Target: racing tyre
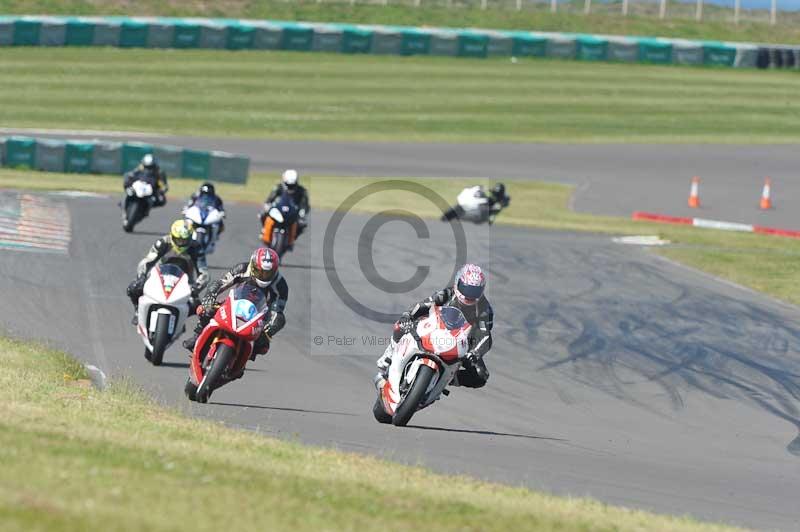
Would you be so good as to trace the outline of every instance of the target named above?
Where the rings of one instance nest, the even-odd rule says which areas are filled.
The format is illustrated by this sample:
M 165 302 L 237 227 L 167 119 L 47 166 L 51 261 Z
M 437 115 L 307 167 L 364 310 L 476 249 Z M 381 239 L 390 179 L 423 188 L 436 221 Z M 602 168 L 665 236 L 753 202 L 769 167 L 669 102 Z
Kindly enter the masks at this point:
M 197 390 L 197 386 L 192 383 L 191 379 L 187 379 L 186 385 L 185 386 L 184 391 L 187 397 L 191 401 L 196 401 L 197 399 L 196 394 Z
M 384 408 L 383 403 L 380 397 L 377 397 L 373 407 L 373 414 L 375 418 L 379 423 L 386 424 L 392 424 L 392 416 L 386 413 Z
M 126 209 L 126 219 L 123 225 L 123 229 L 127 232 L 132 232 L 134 227 L 139 221 L 139 215 L 140 207 L 138 201 L 131 201 L 128 205 Z
M 159 314 L 157 320 L 152 346 L 153 346 L 152 355 L 150 359 L 151 363 L 155 366 L 161 365 L 163 360 L 163 355 L 169 341 L 169 327 L 170 315 L 163 314 Z
M 406 426 L 409 421 L 418 408 L 424 397 L 430 383 L 434 375 L 434 370 L 426 365 L 420 365 L 417 371 L 414 381 L 403 400 L 398 406 L 392 419 L 392 424 L 396 426 Z
M 286 250 L 286 237 L 285 233 L 277 230 L 273 232 L 272 240 L 272 244 L 270 247 L 275 250 L 279 257 L 281 259 Z
M 152 359 L 152 351 L 145 347 L 144 354 L 145 359 L 149 361 L 153 360 Z
M 207 403 L 216 384 L 222 377 L 222 375 L 236 354 L 233 348 L 224 344 L 218 344 L 214 358 L 211 365 L 197 389 L 196 396 L 197 401 L 201 403 Z

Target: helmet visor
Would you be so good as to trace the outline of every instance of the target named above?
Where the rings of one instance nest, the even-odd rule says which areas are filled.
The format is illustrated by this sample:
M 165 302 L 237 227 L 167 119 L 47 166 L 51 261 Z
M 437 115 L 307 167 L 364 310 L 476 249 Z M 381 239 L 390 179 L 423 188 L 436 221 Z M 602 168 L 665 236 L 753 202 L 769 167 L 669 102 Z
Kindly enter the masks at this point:
M 274 268 L 267 270 L 261 268 L 252 261 L 250 266 L 251 274 L 256 280 L 263 282 L 269 282 L 273 280 L 276 274 L 276 269 Z
M 474 301 L 480 298 L 483 294 L 484 290 L 484 286 L 478 286 L 468 285 L 459 280 L 457 284 L 457 288 L 458 292 L 462 295 L 465 300 Z
M 177 248 L 184 249 L 188 248 L 192 237 L 184 237 L 172 235 L 172 239 L 173 243 Z

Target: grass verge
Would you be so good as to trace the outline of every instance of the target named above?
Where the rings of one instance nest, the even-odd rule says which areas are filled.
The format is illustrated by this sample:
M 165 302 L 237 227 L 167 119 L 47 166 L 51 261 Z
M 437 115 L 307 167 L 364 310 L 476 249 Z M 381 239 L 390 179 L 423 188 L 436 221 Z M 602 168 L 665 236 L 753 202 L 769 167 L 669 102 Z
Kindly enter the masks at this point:
M 776 26 L 768 25 L 768 11 L 743 11 L 742 24 L 732 24 L 732 10 L 708 4 L 704 6 L 704 21 L 699 23 L 693 20 L 695 12 L 693 5 L 672 0 L 668 2 L 668 20 L 658 20 L 658 5 L 645 3 L 632 3 L 629 16 L 621 17 L 621 1 L 593 4 L 593 15 L 583 16 L 584 0 L 559 1 L 559 10 L 569 12 L 549 13 L 547 3 L 533 4 L 525 0 L 526 10 L 515 11 L 513 1 L 490 0 L 488 10 L 480 10 L 478 0 L 456 0 L 454 8 L 446 8 L 443 1 L 423 0 L 420 7 L 412 7 L 410 2 L 403 4 L 394 0 L 387 6 L 359 2 L 356 6 L 343 2 L 260 0 L 194 0 L 190 2 L 175 0 L 137 0 L 135 12 L 131 12 L 131 2 L 119 0 L 0 0 L 0 12 L 17 14 L 122 15 L 200 16 L 207 17 L 268 19 L 379 24 L 456 27 L 480 27 L 494 29 L 522 29 L 609 34 L 654 35 L 673 37 L 788 43 L 800 40 L 797 15 L 791 12 L 781 12 Z
M 729 529 L 682 518 L 665 517 L 612 507 L 589 500 L 558 498 L 525 490 L 439 475 L 370 458 L 304 446 L 228 429 L 212 422 L 190 419 L 153 403 L 128 385 L 117 383 L 103 393 L 93 390 L 75 360 L 43 347 L 0 338 L 4 366 L 0 376 L 0 471 L 0 520 L 5 531 L 152 530 L 293 530 L 421 530 L 666 530 L 708 531 Z
M 528 59 L 512 64 L 507 58 L 486 60 L 431 57 L 392 57 L 286 52 L 165 51 L 161 50 L 14 48 L 0 54 L 0 123 L 7 127 L 28 127 L 149 131 L 161 133 L 220 135 L 298 139 L 497 142 L 674 142 L 777 143 L 800 142 L 800 100 L 796 97 L 797 73 L 791 72 L 657 66 Z
M 527 227 L 624 235 L 657 235 L 674 243 L 666 248 L 659 248 L 656 252 L 682 263 L 771 295 L 781 300 L 800 305 L 800 240 L 754 234 L 635 222 L 624 218 L 577 213 L 567 207 L 573 190 L 571 186 L 530 181 L 506 181 L 512 200 L 510 207 L 501 214 L 497 223 Z M 72 189 L 119 194 L 121 186 L 119 177 L 41 173 L 0 169 L 0 188 L 18 188 L 36 190 Z M 310 177 L 303 180 L 308 187 L 313 210 L 337 210 L 347 197 L 357 190 L 376 181 L 372 178 L 336 177 Z M 433 203 L 420 200 L 418 195 L 402 192 L 387 192 L 373 195 L 355 205 L 353 211 L 371 213 L 392 209 L 406 209 L 424 217 L 435 218 L 442 214 Z M 225 200 L 261 202 L 277 179 L 277 175 L 255 174 L 245 186 L 218 184 L 218 191 Z M 403 179 L 427 188 L 451 203 L 462 188 L 477 183 L 475 179 L 418 179 Z M 198 185 L 197 181 L 172 178 L 170 195 L 173 199 L 187 197 Z

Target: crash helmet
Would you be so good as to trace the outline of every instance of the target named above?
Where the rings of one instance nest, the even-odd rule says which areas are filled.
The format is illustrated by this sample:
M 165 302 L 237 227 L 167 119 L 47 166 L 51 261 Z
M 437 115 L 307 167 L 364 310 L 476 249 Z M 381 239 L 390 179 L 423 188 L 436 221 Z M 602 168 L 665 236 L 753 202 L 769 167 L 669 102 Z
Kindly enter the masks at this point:
M 282 183 L 286 189 L 290 191 L 294 191 L 298 184 L 299 179 L 299 175 L 297 171 L 293 169 L 288 169 L 282 173 L 281 179 Z
M 453 287 L 456 297 L 461 304 L 468 305 L 474 305 L 483 295 L 486 283 L 486 278 L 484 273 L 480 267 L 474 264 L 468 263 L 463 266 L 457 273 Z
M 199 194 L 201 195 L 205 195 L 214 196 L 215 194 L 215 189 L 214 185 L 210 182 L 205 182 L 200 186 L 199 190 Z
M 492 194 L 497 198 L 501 198 L 505 196 L 505 187 L 503 183 L 496 183 L 492 189 Z
M 157 165 L 155 158 L 152 154 L 148 153 L 148 154 L 144 155 L 141 161 L 142 167 L 149 170 L 155 168 Z
M 186 220 L 180 219 L 173 222 L 170 232 L 171 241 L 173 249 L 176 253 L 181 254 L 185 253 L 189 248 L 192 238 L 192 230 L 190 225 Z
M 279 262 L 279 256 L 274 250 L 268 247 L 260 247 L 255 250 L 251 256 L 248 266 L 247 274 L 259 287 L 264 288 L 268 287 L 276 278 L 278 274 Z

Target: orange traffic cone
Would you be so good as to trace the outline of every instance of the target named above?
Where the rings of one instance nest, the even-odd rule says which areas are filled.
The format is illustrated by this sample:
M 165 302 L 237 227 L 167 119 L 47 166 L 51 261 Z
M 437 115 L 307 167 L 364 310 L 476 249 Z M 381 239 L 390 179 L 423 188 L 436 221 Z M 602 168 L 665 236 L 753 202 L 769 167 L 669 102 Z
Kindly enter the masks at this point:
M 700 208 L 699 191 L 699 177 L 695 176 L 692 179 L 690 194 L 688 200 L 688 206 L 692 208 Z
M 760 202 L 760 208 L 763 210 L 768 210 L 772 208 L 771 197 L 771 181 L 769 177 L 766 177 L 764 185 L 762 190 L 762 194 Z

